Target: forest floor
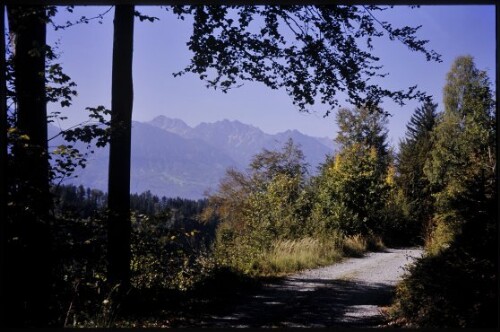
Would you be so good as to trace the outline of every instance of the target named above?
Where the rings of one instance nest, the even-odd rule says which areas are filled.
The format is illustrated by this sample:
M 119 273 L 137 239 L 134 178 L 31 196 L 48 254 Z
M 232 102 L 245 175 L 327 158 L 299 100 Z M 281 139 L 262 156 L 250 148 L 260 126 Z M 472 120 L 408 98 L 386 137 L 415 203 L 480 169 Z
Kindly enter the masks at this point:
M 306 270 L 293 275 L 267 282 L 258 289 L 244 294 L 236 294 L 225 301 L 224 305 L 207 305 L 197 310 L 188 310 L 189 314 L 178 316 L 167 324 L 171 327 L 207 327 L 216 328 L 265 327 L 383 327 L 385 322 L 381 309 L 390 305 L 394 294 L 395 286 L 405 271 L 404 267 L 422 254 L 421 248 L 406 248 L 402 249 L 387 249 L 383 252 L 371 252 L 360 258 L 349 258 L 337 264 L 316 269 Z

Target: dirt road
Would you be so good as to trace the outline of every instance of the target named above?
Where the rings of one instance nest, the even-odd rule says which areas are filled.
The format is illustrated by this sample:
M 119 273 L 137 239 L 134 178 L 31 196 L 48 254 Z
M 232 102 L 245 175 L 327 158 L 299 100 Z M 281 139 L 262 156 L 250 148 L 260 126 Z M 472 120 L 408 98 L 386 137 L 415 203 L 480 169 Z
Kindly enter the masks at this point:
M 304 271 L 275 283 L 267 284 L 256 294 L 245 296 L 234 306 L 221 313 L 201 315 L 195 319 L 185 321 L 177 327 L 350 327 L 375 327 L 384 322 L 379 308 L 390 304 L 394 291 L 394 287 L 404 272 L 404 267 L 422 254 L 422 250 L 415 248 L 410 249 L 388 249 L 384 252 L 370 253 L 364 257 L 347 259 L 341 263 L 317 269 Z

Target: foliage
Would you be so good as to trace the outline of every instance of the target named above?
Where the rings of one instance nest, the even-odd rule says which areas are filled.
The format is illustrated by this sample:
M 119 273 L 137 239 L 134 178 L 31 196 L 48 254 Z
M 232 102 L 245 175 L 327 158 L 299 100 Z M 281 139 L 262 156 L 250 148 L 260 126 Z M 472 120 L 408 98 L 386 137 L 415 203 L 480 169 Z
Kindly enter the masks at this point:
M 464 227 L 463 233 L 456 238 L 448 248 L 444 249 L 437 255 L 430 254 L 420 260 L 408 270 L 408 274 L 402 283 L 397 288 L 397 301 L 394 309 L 398 317 L 402 317 L 406 325 L 424 328 L 428 327 L 453 328 L 493 328 L 497 326 L 498 300 L 498 275 L 497 244 L 496 232 L 491 231 L 493 220 L 485 221 L 480 218 L 470 219 Z
M 64 25 L 56 23 L 53 19 L 50 23 L 56 32 L 61 29 L 63 30 L 76 25 L 83 24 L 87 24 L 95 19 L 101 25 L 105 15 L 109 13 L 113 6 L 108 8 L 108 9 L 94 17 L 90 17 L 82 16 L 78 19 L 74 21 L 65 21 Z M 65 10 L 69 13 L 74 13 L 74 5 L 65 6 Z M 47 8 L 53 12 L 54 16 L 58 11 L 58 7 L 53 6 Z
M 430 98 L 420 107 L 416 109 L 407 126 L 406 136 L 400 143 L 399 153 L 397 159 L 397 167 L 398 175 L 395 180 L 400 191 L 400 195 L 399 204 L 405 208 L 404 215 L 408 222 L 413 224 L 411 232 L 414 236 L 419 236 L 423 239 L 429 239 L 430 228 L 434 204 L 431 185 L 429 180 L 424 173 L 424 168 L 430 158 L 433 145 L 432 132 L 439 120 L 437 112 L 437 106 Z
M 97 325 L 103 322 L 103 310 L 106 305 L 106 300 L 110 294 L 105 285 L 105 261 L 104 257 L 106 236 L 103 210 L 95 211 L 93 218 L 78 218 L 78 209 L 73 210 L 69 209 L 57 215 L 57 222 L 54 226 L 54 242 L 52 252 L 55 262 L 54 266 L 56 270 L 53 288 L 56 295 L 54 302 L 55 326 L 71 326 L 76 327 L 81 326 L 85 322 L 93 322 Z
M 409 211 L 407 200 L 401 187 L 395 183 L 396 177 L 392 175 L 393 180 L 391 180 L 387 183 L 388 189 L 385 204 L 383 211 L 383 226 L 381 233 L 384 239 L 384 243 L 390 246 L 396 246 L 419 245 L 423 244 L 420 235 L 420 224 L 415 220 L 415 216 Z M 395 166 L 391 166 L 390 170 L 395 171 Z M 391 176 L 388 176 L 390 180 Z
M 186 290 L 207 276 L 211 272 L 213 263 L 207 255 L 207 249 L 203 240 L 204 230 L 200 225 L 196 228 L 191 228 L 186 224 L 176 227 L 170 227 L 167 223 L 168 214 L 158 217 L 150 217 L 143 215 L 132 215 L 132 261 L 131 265 L 132 273 L 132 285 L 139 289 L 175 289 Z
M 340 155 L 337 156 L 336 163 L 324 168 L 322 175 L 306 181 L 302 152 L 289 140 L 280 151 L 264 151 L 254 157 L 246 174 L 230 169 L 220 184 L 217 192 L 209 196 L 207 209 L 203 213 L 205 218 L 219 218 L 214 245 L 214 254 L 218 264 L 252 276 L 275 275 L 292 272 L 296 270 L 335 262 L 344 255 L 356 254 L 361 255 L 367 250 L 384 248 L 381 239 L 372 233 L 383 229 L 382 225 L 376 226 L 375 218 L 371 215 L 385 203 L 380 197 L 384 179 L 376 175 L 377 154 L 374 148 L 361 150 L 360 145 L 355 145 L 356 152 L 346 162 L 340 161 Z M 366 213 L 366 219 L 360 218 L 360 213 Z M 326 181 L 333 187 L 325 187 Z M 361 242 L 361 248 L 353 248 Z M 356 236 L 346 238 L 345 234 Z M 330 190 L 335 190 L 335 198 Z M 325 174 L 331 171 L 335 174 Z
M 51 152 L 50 157 L 52 161 L 52 166 L 50 172 L 52 181 L 60 180 L 60 182 L 72 176 L 74 172 L 78 167 L 85 168 L 89 155 L 94 153 L 92 146 L 103 147 L 108 143 L 110 134 L 109 122 L 106 118 L 111 112 L 102 105 L 95 108 L 87 107 L 86 110 L 89 111 L 89 120 L 70 128 L 61 131 L 53 137 L 49 137 L 49 142 L 60 135 L 70 144 L 63 144 L 56 147 Z M 86 151 L 82 152 L 73 145 L 78 142 L 86 143 Z M 56 119 L 61 119 L 57 112 L 52 116 Z
M 377 107 L 383 98 L 389 98 L 400 104 L 409 99 L 422 98 L 425 94 L 416 90 L 416 86 L 403 90 L 393 91 L 368 82 L 374 77 L 383 78 L 386 74 L 380 72 L 382 66 L 378 64 L 379 58 L 369 52 L 373 49 L 373 39 L 386 35 L 392 40 L 397 39 L 411 50 L 424 54 L 428 60 L 441 61 L 437 52 L 426 50 L 427 41 L 417 39 L 416 34 L 419 28 L 406 27 L 396 28 L 387 22 L 381 22 L 376 19 L 375 13 L 386 9 L 376 6 L 323 5 L 313 6 L 177 6 L 172 9 L 182 20 L 186 14 L 194 17 L 193 33 L 187 45 L 194 54 L 190 64 L 177 75 L 193 72 L 207 82 L 208 87 L 220 88 L 225 92 L 244 81 L 258 81 L 273 89 L 284 88 L 301 111 L 306 111 L 320 96 L 322 103 L 330 106 L 328 113 L 339 105 L 337 91 L 346 92 L 349 103 L 358 106 Z
M 353 110 L 343 109 L 338 113 L 337 118 L 339 125 L 339 130 L 336 140 L 341 145 L 341 149 L 334 158 L 329 160 L 322 166 L 320 175 L 314 180 L 316 195 L 313 205 L 312 218 L 319 227 L 319 232 L 338 230 L 347 235 L 361 234 L 366 236 L 375 233 L 382 234 L 384 227 L 384 208 L 386 203 L 389 187 L 387 180 L 387 175 L 390 157 L 386 141 L 387 133 L 385 117 L 382 112 L 371 112 L 365 108 L 357 108 Z
M 442 121 L 438 124 L 433 133 L 434 147 L 431 153 L 431 157 L 426 164 L 424 171 L 435 191 L 436 209 L 435 223 L 441 224 L 441 229 L 447 228 L 451 234 L 450 239 L 459 231 L 464 220 L 460 217 L 467 215 L 467 211 L 474 202 L 466 198 L 479 191 L 476 195 L 484 195 L 484 200 L 494 192 L 496 166 L 495 149 L 495 138 L 494 105 L 489 80 L 484 71 L 479 70 L 475 67 L 472 57 L 457 57 L 447 77 L 447 83 L 444 90 L 445 110 Z M 439 250 L 439 246 L 448 244 L 444 243 L 436 243 L 435 250 Z
M 211 86 L 225 92 L 243 81 L 258 81 L 274 89 L 284 88 L 301 111 L 305 111 L 320 98 L 332 110 L 339 105 L 337 91 L 346 92 L 355 109 L 341 109 L 338 114 L 340 152 L 325 162 L 318 177 L 308 178 L 302 152 L 289 140 L 280 152 L 266 150 L 255 156 L 246 172 L 228 170 L 218 189 L 205 201 L 159 198 L 148 192 L 129 196 L 127 190 L 117 190 L 125 199 L 123 219 L 127 219 L 131 205 L 132 262 L 132 285 L 137 294 L 165 295 L 165 291 L 186 292 L 216 284 L 227 286 L 224 281 L 245 280 L 245 276 L 278 275 L 334 262 L 346 255 L 359 256 L 367 250 L 379 250 L 394 237 L 406 243 L 430 219 L 432 223 L 426 245 L 429 254 L 418 262 L 398 288 L 396 312 L 412 327 L 494 327 L 497 305 L 497 209 L 494 105 L 488 76 L 476 68 L 471 57 L 458 57 L 447 77 L 443 115 L 439 119 L 429 98 L 410 120 L 406 139 L 401 143 L 397 165 L 387 142 L 386 117 L 378 105 L 386 97 L 398 103 L 426 96 L 415 88 L 394 91 L 369 83 L 371 78 L 384 78 L 378 58 L 371 54 L 372 39 L 386 35 L 425 55 L 428 60 L 440 61 L 438 54 L 425 48 L 427 42 L 416 39 L 417 28 L 395 28 L 376 19 L 373 13 L 384 9 L 376 6 L 174 6 L 176 15 L 194 15 L 193 35 L 187 45 L 194 54 L 188 67 L 179 73 L 195 72 Z M 42 303 L 36 285 L 52 285 L 53 296 L 47 303 L 51 318 L 43 318 L 43 325 L 111 327 L 126 302 L 116 296 L 120 289 L 108 287 L 106 259 L 109 235 L 104 224 L 108 196 L 100 191 L 71 186 L 55 186 L 50 194 L 38 183 L 31 183 L 28 168 L 35 166 L 16 157 L 31 154 L 47 161 L 46 143 L 20 124 L 24 121 L 45 135 L 47 122 L 57 123 L 66 119 L 58 110 L 40 122 L 17 108 L 24 100 L 14 77 L 22 72 L 44 78 L 37 105 L 46 110 L 45 100 L 68 108 L 76 94 L 76 84 L 65 74 L 53 48 L 41 36 L 23 52 L 34 58 L 43 58 L 45 66 L 36 71 L 14 64 L 13 51 L 9 50 L 8 77 L 8 200 L 6 225 L 8 257 L 7 262 L 15 309 Z M 91 109 L 88 123 L 59 132 L 70 144 L 54 147 L 51 169 L 38 180 L 46 183 L 71 176 L 76 167 L 84 167 L 92 146 L 103 147 L 112 135 L 130 134 L 129 120 L 118 120 L 110 130 L 107 117 L 111 114 L 103 105 Z M 58 29 L 102 18 L 110 9 L 100 15 L 58 25 L 51 21 L 58 9 L 52 6 L 17 12 L 18 18 L 33 15 Z M 12 319 L 27 324 L 37 324 L 30 315 L 19 311 Z M 158 20 L 131 10 L 127 20 Z M 87 153 L 75 149 L 75 142 L 86 142 Z M 36 214 L 50 209 L 50 219 Z M 132 68 L 124 63 L 124 70 Z
M 332 210 L 333 214 L 326 220 L 330 223 L 335 223 L 328 228 L 340 229 L 348 235 L 353 235 L 359 233 L 366 235 L 374 231 L 378 231 L 380 219 L 378 212 L 383 208 L 386 186 L 383 178 L 381 178 L 377 171 L 377 162 L 378 156 L 375 148 L 369 148 L 359 145 L 355 145 L 341 151 L 336 157 L 334 163 L 330 166 L 325 175 L 330 178 L 327 181 L 327 187 L 323 188 L 330 195 L 329 199 L 333 201 L 332 204 L 341 206 Z M 334 213 L 338 210 L 338 214 Z
M 250 164 L 250 169 L 252 169 L 260 179 L 260 181 L 269 181 L 276 175 L 281 174 L 291 178 L 302 178 L 307 175 L 307 165 L 304 161 L 304 154 L 293 142 L 293 141 L 290 137 L 284 145 L 282 151 L 270 151 L 265 149 L 260 153 L 254 156 Z
M 418 327 L 487 327 L 492 328 L 497 327 L 498 293 L 498 241 L 497 210 L 498 198 L 496 178 L 496 159 L 492 151 L 496 149 L 494 117 L 495 110 L 488 78 L 485 72 L 477 69 L 471 57 L 457 57 L 448 75 L 444 95 L 445 111 L 441 120 L 432 131 L 433 147 L 424 169 L 425 175 L 429 180 L 435 197 L 432 234 L 426 244 L 427 255 L 416 263 L 404 280 L 398 287 L 395 315 L 408 325 Z
M 385 169 L 388 165 L 389 151 L 387 140 L 388 129 L 387 128 L 388 121 L 387 116 L 382 109 L 371 110 L 366 107 L 360 107 L 353 109 L 343 108 L 339 110 L 336 117 L 336 121 L 339 128 L 335 140 L 339 145 L 341 150 L 350 148 L 356 145 L 375 149 L 377 154 L 377 171 L 385 173 Z
M 116 300 L 118 293 L 116 288 L 110 289 L 106 282 L 106 205 L 107 195 L 101 191 L 80 186 L 58 186 L 52 188 L 55 199 L 54 214 L 56 219 L 52 252 L 54 259 L 55 272 L 54 291 L 57 295 L 52 303 L 56 326 L 77 327 L 91 327 L 114 326 L 122 317 L 126 304 Z M 197 216 L 204 206 L 205 200 L 196 201 L 177 198 L 159 198 L 148 192 L 131 196 L 131 204 L 137 210 L 133 212 L 132 247 L 133 294 L 184 292 L 200 286 L 206 278 L 211 278 L 215 270 L 213 260 L 208 256 L 210 243 L 213 241 L 214 225 L 199 223 Z M 157 207 L 153 214 L 149 214 L 151 205 Z
M 216 218 L 220 220 L 216 235 L 215 248 L 215 254 L 221 264 L 234 267 L 238 270 L 249 273 L 257 268 L 255 263 L 261 261 L 279 240 L 297 240 L 307 236 L 311 228 L 307 223 L 308 201 L 306 187 L 306 166 L 303 160 L 303 155 L 299 148 L 290 139 L 283 147 L 281 151 L 273 151 L 265 150 L 252 158 L 247 175 L 235 170 L 228 170 L 224 179 L 222 179 L 217 192 L 212 194 L 208 198 L 208 207 L 204 213 L 204 218 Z

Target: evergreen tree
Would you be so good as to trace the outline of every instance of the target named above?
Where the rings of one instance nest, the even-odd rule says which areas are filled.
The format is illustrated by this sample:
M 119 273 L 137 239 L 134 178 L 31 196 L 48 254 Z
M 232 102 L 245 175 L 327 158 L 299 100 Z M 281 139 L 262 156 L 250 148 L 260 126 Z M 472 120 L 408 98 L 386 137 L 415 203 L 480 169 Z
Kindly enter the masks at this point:
M 398 289 L 398 305 L 400 311 L 408 323 L 416 327 L 447 327 L 492 328 L 498 327 L 498 197 L 496 179 L 496 158 L 494 152 L 496 147 L 494 114 L 495 109 L 487 73 L 477 68 L 471 56 L 461 56 L 456 59 L 448 75 L 444 93 L 445 110 L 442 119 L 435 127 L 432 134 L 433 145 L 430 157 L 423 171 L 433 187 L 435 202 L 432 233 L 426 245 L 427 255 L 417 262 Z
M 437 230 L 434 244 L 439 247 L 451 241 L 471 212 L 470 207 L 475 204 L 469 196 L 474 192 L 475 200 L 483 201 L 490 201 L 495 190 L 495 182 L 496 160 L 494 152 L 496 144 L 495 135 L 494 104 L 489 80 L 485 72 L 477 69 L 471 56 L 463 56 L 457 58 L 447 76 L 447 83 L 444 89 L 444 97 L 445 109 L 442 120 L 436 127 L 433 134 L 434 145 L 432 150 L 431 157 L 426 164 L 424 171 L 435 191 L 436 205 L 436 213 L 435 221 Z
M 433 129 L 437 121 L 437 104 L 432 102 L 432 98 L 428 98 L 421 107 L 417 108 L 415 111 L 406 127 L 407 131 L 405 135 L 406 142 L 410 142 L 413 144 L 424 136 L 428 140 L 430 133 Z
M 430 184 L 424 172 L 424 167 L 430 156 L 432 148 L 432 141 L 431 134 L 438 120 L 437 104 L 433 103 L 432 99 L 428 99 L 422 106 L 416 109 L 407 126 L 406 137 L 400 143 L 398 158 L 397 170 L 398 176 L 396 180 L 399 189 L 401 189 L 405 199 L 406 211 L 406 216 L 414 227 L 414 235 L 428 236 L 429 227 L 433 212 L 433 201 L 430 188 Z

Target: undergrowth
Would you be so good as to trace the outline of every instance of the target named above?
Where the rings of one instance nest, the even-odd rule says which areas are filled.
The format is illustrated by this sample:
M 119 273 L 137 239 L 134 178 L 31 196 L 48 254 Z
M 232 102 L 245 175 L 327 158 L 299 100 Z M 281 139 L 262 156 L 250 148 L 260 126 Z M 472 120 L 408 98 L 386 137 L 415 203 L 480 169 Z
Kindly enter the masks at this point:
M 314 237 L 306 237 L 292 240 L 286 239 L 274 240 L 268 248 L 253 247 L 246 243 L 237 240 L 231 243 L 227 242 L 220 244 L 215 251 L 215 258 L 219 266 L 223 266 L 243 274 L 255 277 L 269 276 L 274 277 L 281 276 L 307 269 L 314 268 L 336 263 L 346 257 L 361 257 L 368 251 L 382 251 L 385 247 L 381 238 L 373 235 L 367 236 L 360 235 L 346 236 L 334 231 L 330 236 Z
M 498 242 L 496 227 L 496 220 L 476 219 L 470 220 L 464 225 L 463 232 L 457 235 L 453 241 L 449 242 L 438 251 L 429 251 L 411 267 L 402 282 L 397 286 L 396 301 L 390 311 L 390 316 L 393 325 L 408 327 L 427 328 L 498 328 L 498 258 L 497 254 Z
M 323 241 L 312 238 L 304 238 L 297 240 L 279 240 L 273 243 L 271 250 L 267 254 L 263 255 L 263 259 L 255 264 L 256 270 L 262 275 L 280 275 L 330 264 L 339 261 L 342 257 L 342 251 L 336 243 L 336 241 Z

